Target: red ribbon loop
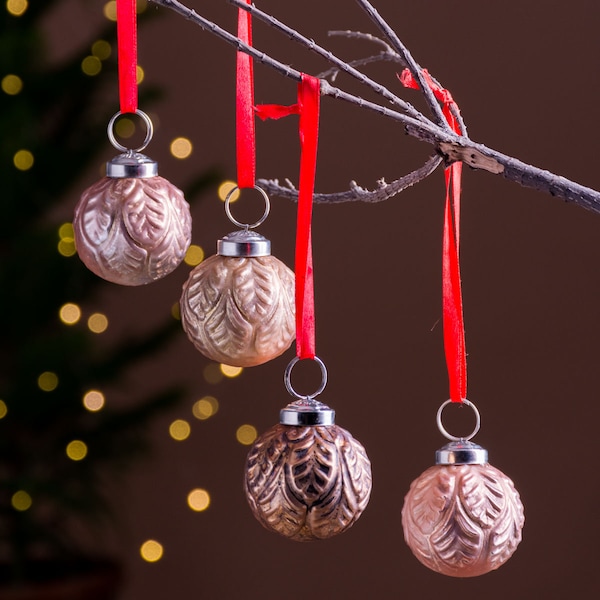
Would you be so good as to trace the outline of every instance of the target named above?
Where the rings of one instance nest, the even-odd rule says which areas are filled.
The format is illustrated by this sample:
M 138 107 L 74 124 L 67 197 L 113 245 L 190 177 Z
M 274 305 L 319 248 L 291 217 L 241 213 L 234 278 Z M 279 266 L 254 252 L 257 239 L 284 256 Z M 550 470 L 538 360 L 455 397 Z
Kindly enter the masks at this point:
M 460 403 L 466 398 L 467 382 L 465 338 L 459 256 L 460 226 L 460 205 L 462 170 L 462 163 L 456 162 L 445 169 L 446 197 L 444 220 L 442 262 L 442 291 L 444 346 L 449 380 L 450 400 Z M 455 133 L 461 134 L 460 126 L 455 116 L 459 110 L 449 91 L 441 87 L 432 78 L 424 68 L 422 74 L 427 84 L 441 103 L 444 116 Z M 402 84 L 408 88 L 419 89 L 419 85 L 407 68 L 399 77 Z
M 236 79 L 236 143 L 238 188 L 252 188 L 255 184 L 255 175 L 256 169 L 254 100 L 253 58 L 239 50 L 237 56 Z M 238 12 L 238 37 L 249 46 L 252 46 L 252 23 L 250 13 L 240 8 Z M 246 0 L 246 4 L 251 4 L 251 0 Z
M 119 87 L 120 113 L 135 113 L 138 107 L 137 66 L 137 35 L 136 0 L 117 0 L 117 32 Z

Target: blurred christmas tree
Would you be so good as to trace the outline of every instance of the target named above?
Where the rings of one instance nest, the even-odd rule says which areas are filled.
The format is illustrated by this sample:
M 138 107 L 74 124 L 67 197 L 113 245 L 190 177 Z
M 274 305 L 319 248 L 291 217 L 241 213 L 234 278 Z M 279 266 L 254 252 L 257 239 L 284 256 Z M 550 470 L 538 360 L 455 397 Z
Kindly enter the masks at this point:
M 69 534 L 73 520 L 91 524 L 106 512 L 102 474 L 109 468 L 120 467 L 146 445 L 143 429 L 149 418 L 181 398 L 181 390 L 165 389 L 150 398 L 141 398 L 124 411 L 105 406 L 103 390 L 114 384 L 133 364 L 159 348 L 180 326 L 170 315 L 163 326 L 140 339 L 122 341 L 109 352 L 99 350 L 94 331 L 103 328 L 103 315 L 97 315 L 97 324 L 81 318 L 81 310 L 104 283 L 85 269 L 75 254 L 70 224 L 51 221 L 73 182 L 98 161 L 98 151 L 107 146 L 106 125 L 116 109 L 114 95 L 102 94 L 107 85 L 116 86 L 116 61 L 110 49 L 115 37 L 115 25 L 111 22 L 64 64 L 49 66 L 45 60 L 45 42 L 41 25 L 43 17 L 63 0 L 36 2 L 9 0 L 0 11 L 0 163 L 2 167 L 2 215 L 0 231 L 0 562 L 9 567 L 0 574 L 2 578 L 25 577 L 31 561 L 37 558 L 72 558 L 81 554 Z M 145 86 L 140 91 L 140 99 L 147 107 L 158 92 Z M 190 186 L 196 192 L 213 178 L 207 174 Z

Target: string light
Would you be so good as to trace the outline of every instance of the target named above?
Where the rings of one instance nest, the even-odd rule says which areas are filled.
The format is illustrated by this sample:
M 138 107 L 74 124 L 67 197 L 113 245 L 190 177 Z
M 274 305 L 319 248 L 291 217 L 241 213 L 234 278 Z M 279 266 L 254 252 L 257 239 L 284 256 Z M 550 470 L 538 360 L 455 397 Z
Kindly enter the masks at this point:
M 155 540 L 150 539 L 146 541 L 141 545 L 140 550 L 140 554 L 143 560 L 153 563 L 159 561 L 163 557 L 164 551 L 162 544 Z
M 212 384 L 216 384 L 220 383 L 223 379 L 223 374 L 220 369 L 220 365 L 216 363 L 210 363 L 204 368 L 203 373 L 204 378 L 207 382 Z
M 66 449 L 66 453 L 69 458 L 74 461 L 78 461 L 83 460 L 86 456 L 88 452 L 88 447 L 83 441 L 79 440 L 73 440 L 67 445 Z
M 94 333 L 100 334 L 104 332 L 108 327 L 108 319 L 105 314 L 99 313 L 93 313 L 88 319 L 87 324 L 89 329 Z
M 189 266 L 193 267 L 198 265 L 204 260 L 205 254 L 203 248 L 197 245 L 191 244 L 186 253 L 184 258 L 184 262 Z
M 60 254 L 66 257 L 74 256 L 76 253 L 73 228 L 71 221 L 61 225 L 58 230 L 59 240 L 57 248 Z
M 81 63 L 81 68 L 84 74 L 91 76 L 96 76 L 101 72 L 102 68 L 102 64 L 100 60 L 97 56 L 90 55 L 84 58 Z
M 16 95 L 20 93 L 23 87 L 23 82 L 21 78 L 16 75 L 12 74 L 8 74 L 3 78 L 1 83 L 1 87 L 4 92 L 9 95 Z
M 192 510 L 197 512 L 201 512 L 205 510 L 209 507 L 210 503 L 210 495 L 206 490 L 198 488 L 191 491 L 188 495 L 187 499 L 188 505 Z
M 222 182 L 218 189 L 218 196 L 220 200 L 225 201 L 228 194 L 238 185 L 233 181 L 227 180 Z M 239 198 L 240 194 L 239 189 L 232 194 L 230 198 L 230 202 L 235 202 Z
M 92 55 L 96 57 L 101 60 L 107 60 L 111 56 L 112 52 L 112 47 L 110 43 L 104 40 L 98 40 L 92 45 L 91 49 Z
M 11 500 L 11 504 L 13 507 L 15 509 L 22 512 L 27 510 L 31 507 L 33 502 L 30 494 L 23 490 L 19 490 L 13 494 Z
M 181 441 L 185 440 L 189 437 L 191 432 L 191 428 L 188 422 L 182 419 L 179 419 L 172 422 L 169 428 L 169 433 L 172 438 L 177 441 Z
M 13 163 L 15 167 L 19 170 L 24 171 L 31 169 L 34 163 L 34 156 L 29 150 L 23 149 L 16 152 L 13 157 Z
M 234 378 L 239 376 L 243 372 L 243 368 L 229 365 L 225 364 L 220 364 L 220 369 L 223 374 L 224 375 L 229 378 Z
M 219 406 L 218 400 L 211 396 L 204 396 L 204 397 L 195 402 L 192 408 L 192 413 L 194 417 L 200 420 L 205 420 L 216 414 L 218 410 Z
M 105 403 L 105 397 L 103 393 L 97 390 L 90 390 L 84 394 L 83 399 L 83 404 L 86 409 L 91 412 L 96 412 L 100 410 L 104 407 Z
M 247 424 L 239 426 L 236 432 L 236 438 L 239 443 L 243 445 L 249 445 L 253 444 L 256 439 L 258 434 L 257 430 L 254 426 Z
M 0 419 L 4 418 L 6 416 L 8 412 L 8 408 L 6 404 L 3 400 L 0 400 Z
M 181 159 L 186 159 L 191 155 L 193 148 L 191 141 L 187 138 L 183 137 L 178 137 L 173 140 L 170 145 L 170 151 L 172 155 L 176 158 Z
M 72 303 L 66 303 L 60 308 L 59 313 L 59 317 L 62 322 L 67 325 L 73 325 L 80 321 L 81 315 L 81 311 L 80 307 L 76 304 Z
M 7 0 L 6 5 L 8 13 L 14 16 L 22 16 L 26 11 L 28 7 L 28 0 Z
M 37 381 L 39 388 L 43 391 L 49 392 L 54 390 L 58 387 L 59 379 L 55 372 L 47 371 L 40 374 Z

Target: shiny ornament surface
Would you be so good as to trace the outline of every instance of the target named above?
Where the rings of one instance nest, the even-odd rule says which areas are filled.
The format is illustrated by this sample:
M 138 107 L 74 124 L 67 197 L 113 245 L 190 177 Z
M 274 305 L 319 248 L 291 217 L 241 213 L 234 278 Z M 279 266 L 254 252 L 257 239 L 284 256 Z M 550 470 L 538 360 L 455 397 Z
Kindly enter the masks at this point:
M 345 430 L 337 426 L 294 427 L 279 424 L 266 432 L 254 443 L 247 457 L 244 485 L 248 502 L 256 518 L 265 528 L 296 541 L 309 541 L 329 538 L 343 532 L 353 525 L 365 509 L 369 499 L 372 484 L 371 465 L 363 446 Z
M 191 238 L 191 217 L 189 207 L 180 190 L 160 176 L 146 178 L 103 178 L 84 192 L 76 207 L 73 224 L 77 251 L 84 264 L 97 275 L 114 283 L 132 286 L 146 284 L 166 276 L 181 263 L 190 244 Z
M 252 257 L 229 257 L 213 255 L 193 269 L 184 285 L 180 304 L 182 324 L 189 339 L 200 352 L 212 360 L 234 366 L 247 367 L 262 364 L 280 355 L 291 345 L 295 335 L 294 274 L 284 263 L 272 256 Z
M 442 574 L 457 577 L 469 577 L 481 575 L 498 568 L 512 555 L 522 538 L 522 529 L 524 522 L 523 506 L 512 481 L 499 470 L 488 464 L 463 464 L 459 465 L 438 465 L 431 467 L 413 482 L 405 499 L 402 516 L 405 540 L 416 557 L 427 567 Z

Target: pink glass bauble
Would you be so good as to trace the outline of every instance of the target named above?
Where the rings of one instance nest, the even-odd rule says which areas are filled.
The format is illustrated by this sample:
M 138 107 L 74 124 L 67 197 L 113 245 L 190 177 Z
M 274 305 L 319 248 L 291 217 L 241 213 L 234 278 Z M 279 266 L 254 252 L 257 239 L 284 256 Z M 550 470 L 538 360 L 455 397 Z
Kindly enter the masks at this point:
M 244 484 L 247 500 L 254 515 L 265 528 L 295 541 L 309 541 L 330 538 L 350 528 L 362 514 L 368 503 L 372 484 L 371 465 L 363 446 L 345 430 L 335 425 L 327 426 L 290 426 L 278 424 L 266 432 L 256 440 L 247 457 Z
M 191 238 L 191 218 L 189 206 L 179 189 L 160 176 L 148 177 L 105 177 L 85 191 L 76 207 L 73 225 L 77 252 L 86 266 L 97 275 L 113 283 L 132 286 L 146 284 L 166 276 L 181 263 L 190 244 Z
M 446 575 L 457 577 L 471 577 L 481 575 L 498 568 L 512 555 L 522 538 L 522 528 L 524 524 L 524 512 L 522 503 L 512 481 L 499 470 L 486 463 L 482 464 L 459 464 L 451 465 L 439 464 L 428 469 L 413 482 L 405 499 L 402 515 L 402 521 L 406 543 L 421 563 L 433 570 Z
M 273 256 L 245 257 L 222 256 L 217 254 L 212 256 L 193 269 L 184 285 L 180 304 L 182 324 L 189 339 L 200 352 L 212 360 L 234 366 L 247 367 L 262 364 L 282 354 L 291 344 L 295 336 L 294 274 L 286 265 Z

